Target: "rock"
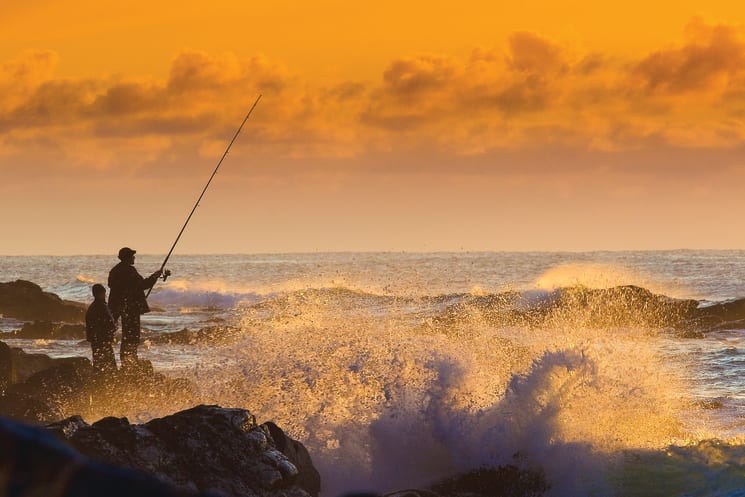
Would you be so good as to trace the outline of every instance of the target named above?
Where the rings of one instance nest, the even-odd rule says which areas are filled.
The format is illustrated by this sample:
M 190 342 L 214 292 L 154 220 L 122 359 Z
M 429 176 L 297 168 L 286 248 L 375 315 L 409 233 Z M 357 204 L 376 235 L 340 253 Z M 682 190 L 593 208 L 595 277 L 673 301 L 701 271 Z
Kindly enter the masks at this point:
M 53 293 L 45 292 L 37 285 L 28 281 L 19 280 L 12 282 L 0 283 L 0 313 L 6 317 L 27 321 L 59 321 L 73 323 L 80 323 L 84 321 L 86 306 L 80 303 L 63 300 Z
M 3 342 L 0 342 L 0 395 L 4 394 L 6 389 L 13 379 L 12 358 L 12 350 L 8 345 Z
M 307 470 L 301 471 L 296 480 L 297 484 L 309 492 L 312 496 L 316 496 L 320 493 L 321 485 L 320 473 L 314 467 L 309 453 L 303 444 L 288 437 L 277 425 L 272 422 L 267 422 L 262 425 L 268 430 L 277 447 L 289 460 L 292 464 L 298 468 L 307 468 Z
M 172 407 L 186 407 L 186 402 L 193 398 L 194 388 L 187 380 L 167 377 L 154 371 L 149 361 L 142 361 L 142 366 L 134 371 L 118 371 L 110 376 L 101 376 L 91 365 L 87 358 L 76 357 L 53 359 L 41 354 L 27 354 L 19 349 L 10 349 L 11 359 L 9 381 L 0 393 L 0 414 L 16 420 L 37 423 L 48 423 L 61 420 L 74 414 L 91 416 L 103 406 L 110 412 L 122 412 L 141 411 L 145 406 L 166 405 Z M 0 356 L 4 349 L 0 346 Z
M 729 321 L 736 321 L 745 319 L 745 298 L 726 302 L 722 302 L 700 307 L 696 310 L 696 317 L 700 319 L 708 318 L 712 318 L 721 323 Z
M 56 435 L 59 439 L 65 440 L 71 437 L 80 428 L 89 426 L 80 415 L 76 415 L 69 418 L 47 425 L 46 429 L 50 432 Z
M 498 294 L 479 296 L 464 295 L 461 300 L 447 307 L 440 316 L 435 317 L 428 326 L 438 328 L 470 323 L 474 317 L 496 326 L 554 327 L 567 325 L 594 328 L 635 327 L 653 329 L 670 329 L 681 330 L 690 328 L 689 323 L 700 317 L 698 309 L 699 301 L 675 299 L 653 293 L 641 287 L 628 285 L 601 289 L 593 289 L 580 286 L 563 288 L 548 292 L 530 293 L 505 292 Z
M 80 408 L 86 408 L 89 401 L 86 395 L 90 390 L 88 386 L 94 374 L 90 361 L 85 358 L 69 358 L 63 362 L 33 374 L 24 382 L 11 385 L 4 396 L 0 398 L 0 414 L 14 419 L 31 422 L 46 423 L 64 418 L 66 413 L 80 412 Z
M 440 495 L 450 497 L 464 496 L 475 497 L 479 496 L 490 497 L 538 497 L 543 495 L 551 488 L 542 472 L 530 470 L 520 469 L 511 465 L 494 468 L 482 468 L 463 474 L 448 478 L 433 486 L 432 490 Z
M 10 390 L 0 397 L 0 415 L 16 420 L 20 420 L 37 423 L 46 423 L 58 420 L 64 417 L 64 413 L 59 411 L 55 410 L 41 399 L 22 391 L 14 391 Z
M 44 354 L 29 354 L 19 348 L 11 348 L 12 372 L 12 378 L 11 383 L 22 382 L 35 373 L 53 366 L 56 360 Z
M 387 494 L 385 497 L 538 497 L 543 495 L 551 488 L 542 473 L 538 471 L 520 469 L 515 466 L 509 465 L 495 468 L 482 468 L 446 479 L 426 489 L 417 489 L 400 491 Z
M 36 321 L 32 322 L 28 322 L 24 323 L 21 329 L 14 333 L 14 338 L 27 339 L 45 339 L 50 338 L 53 334 L 55 325 L 50 321 Z
M 126 418 L 105 418 L 89 426 L 80 424 L 79 420 L 70 420 L 52 427 L 56 433 L 72 433 L 65 440 L 79 452 L 108 463 L 144 471 L 183 489 L 219 491 L 232 496 L 273 496 L 300 497 L 317 496 L 320 484 L 305 488 L 306 482 L 313 482 L 317 472 L 309 457 L 296 457 L 307 452 L 301 444 L 287 437 L 276 426 L 271 430 L 264 426 L 258 426 L 253 416 L 246 410 L 202 405 L 140 425 L 131 425 Z M 271 431 L 282 435 L 282 445 L 300 462 L 295 466 L 272 437 Z
M 171 344 L 192 345 L 197 343 L 197 338 L 196 333 L 186 328 L 175 332 L 159 333 L 147 337 L 148 341 L 153 344 Z
M 192 345 L 204 343 L 223 343 L 237 336 L 239 331 L 237 328 L 228 326 L 207 326 L 196 331 L 192 331 L 186 328 L 176 332 L 159 333 L 146 337 L 152 344 L 171 344 Z
M 149 475 L 134 470 L 116 467 L 98 462 L 83 456 L 42 428 L 36 428 L 6 419 L 0 418 L 0 472 L 0 495 L 11 497 L 37 496 L 76 497 L 82 496 L 97 497 L 197 497 L 218 497 L 205 493 L 199 494 L 176 488 Z
M 86 336 L 85 325 L 81 324 L 73 324 L 61 323 L 55 331 L 55 336 L 52 337 L 55 339 L 83 340 L 87 337 Z
M 13 334 L 14 338 L 27 339 L 73 339 L 78 340 L 85 339 L 85 326 L 81 324 L 76 324 L 54 323 L 50 321 L 35 321 L 33 322 L 27 322 L 23 324 L 22 328 Z

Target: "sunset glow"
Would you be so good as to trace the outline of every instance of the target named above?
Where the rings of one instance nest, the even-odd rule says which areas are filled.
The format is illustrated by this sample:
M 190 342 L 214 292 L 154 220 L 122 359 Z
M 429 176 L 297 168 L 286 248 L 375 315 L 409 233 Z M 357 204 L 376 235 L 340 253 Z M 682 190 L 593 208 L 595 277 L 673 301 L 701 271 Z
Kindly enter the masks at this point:
M 487 2 L 376 2 L 367 6 L 338 1 L 249 4 L 219 0 L 198 6 L 171 1 L 126 3 L 41 0 L 3 5 L 0 20 L 0 202 L 6 231 L 0 255 L 106 253 L 127 244 L 145 253 L 165 253 L 242 117 L 259 94 L 264 96 L 200 206 L 179 250 L 185 253 L 368 250 L 549 250 L 745 248 L 745 230 L 741 229 L 745 173 L 745 6 L 731 2 L 626 3 L 612 9 L 593 2 L 522 2 L 514 7 Z

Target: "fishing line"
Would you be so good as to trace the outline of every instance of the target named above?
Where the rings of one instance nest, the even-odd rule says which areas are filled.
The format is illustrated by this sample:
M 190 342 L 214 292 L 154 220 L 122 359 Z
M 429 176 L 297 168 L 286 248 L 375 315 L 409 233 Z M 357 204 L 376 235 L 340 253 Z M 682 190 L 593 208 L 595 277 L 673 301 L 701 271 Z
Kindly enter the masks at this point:
M 215 176 L 233 144 L 258 103 L 262 95 L 260 94 L 248 112 L 232 138 L 203 189 L 176 238 L 164 260 L 160 268 L 161 274 L 181 237 L 200 202 Z M 148 297 L 154 286 L 154 283 L 148 290 L 145 297 Z M 164 282 L 168 275 L 166 273 L 163 278 Z

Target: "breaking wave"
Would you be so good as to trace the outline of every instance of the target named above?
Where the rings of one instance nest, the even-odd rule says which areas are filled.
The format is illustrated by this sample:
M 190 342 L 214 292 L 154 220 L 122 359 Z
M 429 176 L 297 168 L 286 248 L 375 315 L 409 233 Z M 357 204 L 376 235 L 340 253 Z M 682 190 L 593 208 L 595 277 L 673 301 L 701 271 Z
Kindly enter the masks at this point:
M 437 328 L 421 327 L 422 308 L 412 309 L 414 300 L 393 298 L 336 288 L 309 290 L 274 297 L 245 308 L 242 334 L 236 343 L 221 348 L 190 372 L 206 401 L 249 408 L 261 419 L 273 419 L 308 446 L 324 478 L 324 496 L 330 497 L 354 490 L 390 491 L 429 484 L 446 476 L 490 465 L 515 464 L 544 472 L 554 495 L 614 495 L 634 470 L 632 452 L 642 457 L 699 440 L 711 413 L 699 412 L 693 421 L 682 415 L 692 409 L 686 383 L 680 378 L 680 365 L 666 361 L 655 336 L 631 326 L 611 333 L 595 327 L 498 325 L 477 319 Z M 435 298 L 425 302 L 435 314 L 448 306 Z M 396 306 L 411 310 L 410 320 L 389 311 Z M 447 295 L 450 303 L 485 296 Z M 641 488 L 655 488 L 652 476 Z M 507 298 L 497 293 L 489 299 Z M 622 495 L 651 495 L 631 492 Z

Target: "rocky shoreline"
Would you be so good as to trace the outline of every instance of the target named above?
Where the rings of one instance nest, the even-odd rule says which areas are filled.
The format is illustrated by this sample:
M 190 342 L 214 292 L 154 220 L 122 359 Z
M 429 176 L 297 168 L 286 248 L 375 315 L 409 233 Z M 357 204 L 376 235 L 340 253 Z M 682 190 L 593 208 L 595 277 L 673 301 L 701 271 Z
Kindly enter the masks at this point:
M 317 497 L 320 490 L 320 477 L 304 447 L 288 437 L 275 425 L 258 425 L 249 411 L 202 405 L 139 425 L 132 424 L 125 418 L 106 417 L 90 425 L 78 416 L 48 425 L 45 429 L 35 428 L 0 419 L 0 444 L 4 449 L 0 457 L 0 471 L 9 481 L 0 481 L 10 492 L 2 495 L 41 495 L 55 487 L 54 481 L 73 479 L 81 472 L 93 487 L 80 494 L 71 489 L 60 495 L 125 495 L 120 487 L 112 486 L 108 478 L 116 474 L 119 485 L 124 482 L 133 496 L 155 489 L 154 495 L 211 495 L 277 497 Z
M 119 373 L 108 380 L 97 377 L 88 359 L 80 357 L 54 359 L 38 354 L 29 354 L 0 342 L 0 373 L 4 374 L 0 394 L 0 496 L 44 495 L 52 490 L 59 496 L 132 496 L 318 497 L 322 487 L 320 476 L 307 449 L 272 422 L 258 423 L 249 410 L 202 405 L 185 408 L 194 397 L 191 385 L 185 379 L 169 378 L 146 367 L 134 374 Z M 487 468 L 445 479 L 430 488 L 395 492 L 386 497 L 438 497 L 541 496 L 549 487 L 541 473 L 508 466 L 496 468 Z M 95 419 L 114 405 L 118 411 L 154 403 L 163 403 L 183 410 L 139 424 L 133 424 L 125 417 L 105 416 L 90 424 L 85 419 Z
M 60 496 L 130 496 L 319 497 L 323 484 L 307 449 L 272 422 L 258 423 L 248 410 L 194 404 L 195 390 L 188 380 L 158 374 L 146 360 L 137 372 L 118 372 L 109 377 L 100 377 L 86 357 L 51 358 L 42 354 L 31 354 L 0 341 L 0 453 L 0 495 L 12 497 L 52 494 Z M 5 316 L 27 321 L 11 338 L 83 339 L 84 305 L 65 301 L 29 282 L 0 283 L 0 312 Z M 483 469 L 445 479 L 430 488 L 395 492 L 389 497 L 540 496 L 550 487 L 541 474 L 509 466 Z M 223 327 L 163 334 L 157 338 L 162 343 L 194 344 L 231 336 Z M 135 425 L 125 417 L 110 415 L 119 412 L 137 412 L 139 406 L 166 405 L 170 414 Z
M 136 373 L 119 372 L 103 379 L 85 357 L 52 358 L 42 354 L 31 354 L 0 341 L 0 470 L 0 496 L 54 495 L 129 496 L 318 497 L 323 483 L 307 449 L 272 422 L 258 423 L 248 410 L 198 404 L 196 390 L 189 381 L 157 373 L 146 360 Z M 481 296 L 463 296 L 457 303 L 444 307 L 440 315 L 424 325 L 433 328 L 455 326 L 471 315 L 496 325 L 551 326 L 558 322 L 597 327 L 633 326 L 669 332 L 684 338 L 700 338 L 716 330 L 739 329 L 745 326 L 745 299 L 714 303 L 669 298 L 632 285 L 604 289 L 568 288 L 550 292 L 531 302 L 515 292 Z M 2 336 L 25 339 L 83 340 L 84 305 L 60 299 L 28 281 L 0 283 L 0 314 L 24 323 L 20 329 Z M 540 470 L 504 466 L 495 468 L 480 468 L 464 474 L 448 476 L 426 488 L 392 492 L 385 497 L 442 497 L 541 496 L 551 488 Z M 188 329 L 146 337 L 154 343 L 187 345 L 230 340 L 236 329 L 218 326 L 192 331 Z M 128 412 L 163 413 L 143 423 L 133 423 L 123 415 Z
M 38 354 L 27 354 L 0 341 L 0 444 L 4 449 L 0 454 L 0 495 L 32 495 L 57 477 L 51 474 L 69 472 L 71 467 L 96 482 L 113 471 L 118 477 L 131 476 L 135 496 L 155 490 L 154 495 L 190 495 L 194 494 L 239 496 L 316 497 L 320 490 L 320 478 L 305 447 L 288 437 L 273 423 L 258 424 L 249 411 L 201 405 L 140 424 L 131 424 L 126 417 L 106 416 L 89 425 L 83 418 L 96 419 L 102 412 L 126 410 L 159 403 L 179 408 L 189 405 L 195 396 L 188 380 L 166 377 L 146 365 L 135 373 L 119 373 L 103 379 L 95 371 L 86 357 L 54 359 Z M 103 483 L 99 491 L 84 495 L 125 495 Z M 29 470 L 32 474 L 43 472 L 38 478 L 27 479 Z M 50 464 L 43 468 L 37 465 L 48 458 Z M 25 460 L 33 453 L 34 463 Z M 72 491 L 63 495 L 79 495 Z

